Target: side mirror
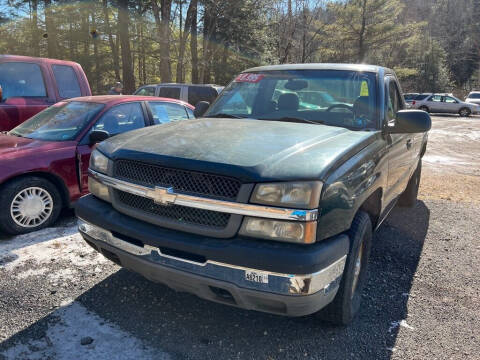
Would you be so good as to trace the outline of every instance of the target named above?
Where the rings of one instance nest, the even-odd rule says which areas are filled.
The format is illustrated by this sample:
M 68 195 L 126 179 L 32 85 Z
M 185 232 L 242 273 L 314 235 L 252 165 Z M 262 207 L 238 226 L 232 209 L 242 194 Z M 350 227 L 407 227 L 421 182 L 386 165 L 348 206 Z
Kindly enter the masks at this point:
M 206 101 L 201 101 L 197 103 L 194 110 L 194 116 L 197 118 L 203 116 L 209 107 L 210 105 L 210 103 Z
M 89 138 L 90 145 L 96 144 L 105 140 L 109 138 L 111 136 L 110 135 L 107 131 L 99 130 L 95 130 L 90 133 Z
M 387 126 L 387 132 L 394 134 L 397 133 L 420 133 L 429 131 L 431 128 L 431 120 L 430 116 L 427 112 L 419 110 L 402 110 L 396 113 L 396 118 L 394 126 Z

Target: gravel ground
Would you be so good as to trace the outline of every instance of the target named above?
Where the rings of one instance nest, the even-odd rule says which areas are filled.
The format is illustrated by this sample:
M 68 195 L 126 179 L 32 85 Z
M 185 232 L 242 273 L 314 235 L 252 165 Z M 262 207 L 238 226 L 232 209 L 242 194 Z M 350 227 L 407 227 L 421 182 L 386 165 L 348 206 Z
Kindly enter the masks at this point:
M 420 198 L 414 209 L 396 209 L 376 234 L 370 262 L 370 276 L 361 311 L 354 323 L 347 327 L 333 327 L 311 318 L 287 318 L 237 309 L 205 301 L 188 294 L 177 293 L 161 285 L 152 283 L 111 263 L 83 244 L 75 228 L 75 221 L 71 212 L 65 212 L 56 227 L 13 238 L 0 235 L 0 359 L 96 359 L 101 358 L 124 359 L 138 358 L 147 359 L 305 359 L 478 359 L 480 350 L 480 281 L 476 275 L 480 272 L 480 222 L 480 206 L 478 202 L 478 167 L 468 164 L 452 167 L 438 156 L 443 146 L 449 157 L 465 156 L 477 159 L 480 153 L 479 138 L 471 138 L 467 145 L 462 123 L 480 130 L 480 117 L 467 119 L 435 117 L 425 164 Z M 452 180 L 460 174 L 472 178 L 473 187 L 460 196 L 455 196 L 457 183 Z M 454 125 L 456 136 L 449 137 L 435 130 L 447 131 Z

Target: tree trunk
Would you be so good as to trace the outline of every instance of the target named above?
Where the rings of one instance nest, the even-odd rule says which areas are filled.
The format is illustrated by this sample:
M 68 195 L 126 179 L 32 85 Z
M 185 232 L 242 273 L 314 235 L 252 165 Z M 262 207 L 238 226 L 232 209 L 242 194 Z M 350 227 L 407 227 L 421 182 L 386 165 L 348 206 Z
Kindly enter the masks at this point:
M 198 59 L 197 36 L 197 27 L 198 5 L 198 0 L 191 0 L 192 12 L 191 35 L 190 47 L 191 51 L 191 61 L 192 67 L 191 74 L 192 80 L 191 78 L 192 83 L 199 83 L 198 64 Z
M 53 58 L 58 58 L 57 47 L 57 39 L 55 25 L 51 8 L 51 0 L 44 0 L 45 14 L 45 20 L 47 35 L 47 49 L 48 57 Z
M 185 21 L 183 32 L 180 37 L 179 54 L 177 65 L 177 82 L 184 82 L 185 80 L 184 71 L 185 73 L 184 65 L 184 61 L 187 39 L 188 39 L 189 29 L 191 29 L 193 21 L 193 16 L 196 15 L 197 0 L 192 0 L 189 5 Z
M 171 82 L 171 78 L 172 76 L 171 71 L 170 48 L 170 17 L 172 0 L 161 0 L 161 7 L 158 6 L 157 0 L 152 0 L 152 9 L 157 27 L 157 31 L 160 48 L 160 75 L 162 82 Z
M 122 69 L 124 92 L 126 94 L 132 94 L 135 90 L 135 82 L 132 64 L 132 59 L 130 46 L 129 25 L 128 0 L 119 0 L 119 5 L 118 12 L 119 10 L 118 21 L 118 30 L 120 38 L 121 51 L 122 65 Z
M 32 18 L 31 39 L 31 46 L 33 53 L 33 55 L 39 57 L 40 55 L 40 39 L 38 25 L 38 0 L 32 0 L 31 4 Z
M 116 44 L 114 43 L 111 26 L 110 27 L 109 14 L 107 0 L 103 0 L 103 10 L 105 22 L 105 25 L 108 37 L 113 59 L 114 70 L 115 72 L 116 80 L 120 80 L 120 67 L 119 63 L 118 52 Z
M 93 37 L 92 41 L 93 41 L 94 56 L 95 64 L 95 70 L 94 74 L 95 78 L 94 80 L 95 88 L 95 93 L 100 93 L 101 85 L 101 75 L 100 62 L 98 50 L 98 38 L 94 37 Z M 95 13 L 95 8 L 93 8 L 91 14 L 92 25 L 95 30 L 97 26 L 96 22 Z

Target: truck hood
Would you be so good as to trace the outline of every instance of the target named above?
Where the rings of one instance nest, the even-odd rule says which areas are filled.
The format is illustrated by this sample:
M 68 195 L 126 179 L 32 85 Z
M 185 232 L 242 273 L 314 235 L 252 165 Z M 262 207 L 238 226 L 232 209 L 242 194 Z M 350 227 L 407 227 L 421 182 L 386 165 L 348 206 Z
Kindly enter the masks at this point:
M 22 156 L 37 155 L 40 153 L 72 146 L 70 142 L 64 142 L 44 141 L 4 134 L 0 134 L 0 160 L 15 158 L 15 160 L 19 160 Z
M 100 144 L 98 149 L 113 159 L 122 158 L 154 163 L 169 167 L 182 168 L 197 171 L 216 173 L 239 178 L 246 182 L 251 182 L 279 180 L 322 179 L 327 173 L 373 141 L 379 132 L 353 131 L 344 128 L 331 126 L 273 121 L 263 121 L 251 119 L 220 119 L 204 118 L 176 122 L 142 129 L 116 136 Z

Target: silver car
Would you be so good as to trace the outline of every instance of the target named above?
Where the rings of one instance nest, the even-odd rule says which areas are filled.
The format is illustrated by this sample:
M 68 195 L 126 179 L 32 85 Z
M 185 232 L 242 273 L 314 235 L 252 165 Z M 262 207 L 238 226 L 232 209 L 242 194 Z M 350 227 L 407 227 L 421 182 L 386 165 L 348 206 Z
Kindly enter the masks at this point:
M 465 102 L 480 105 L 480 91 L 473 91 L 469 93 L 469 94 L 465 100 Z
M 421 94 L 416 97 L 412 104 L 412 108 L 423 110 L 432 113 L 447 113 L 458 114 L 463 117 L 469 117 L 471 114 L 480 113 L 480 105 L 475 104 L 462 101 L 450 94 Z

